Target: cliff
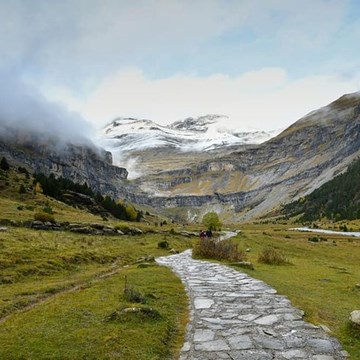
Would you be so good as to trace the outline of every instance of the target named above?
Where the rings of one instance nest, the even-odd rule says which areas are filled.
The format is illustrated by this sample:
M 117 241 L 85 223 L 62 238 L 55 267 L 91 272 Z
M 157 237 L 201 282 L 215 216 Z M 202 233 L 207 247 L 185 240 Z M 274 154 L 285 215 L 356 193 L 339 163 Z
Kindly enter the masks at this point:
M 13 166 L 22 166 L 32 173 L 40 172 L 46 175 L 53 173 L 57 177 L 69 178 L 78 183 L 87 183 L 94 191 L 110 195 L 116 197 L 128 174 L 125 168 L 117 167 L 112 165 L 112 154 L 96 147 L 89 142 L 81 144 L 63 143 L 59 143 L 53 138 L 49 138 L 39 137 L 35 134 L 28 135 L 20 138 L 15 134 L 10 134 L 13 136 L 0 136 L 0 157 L 5 157 Z

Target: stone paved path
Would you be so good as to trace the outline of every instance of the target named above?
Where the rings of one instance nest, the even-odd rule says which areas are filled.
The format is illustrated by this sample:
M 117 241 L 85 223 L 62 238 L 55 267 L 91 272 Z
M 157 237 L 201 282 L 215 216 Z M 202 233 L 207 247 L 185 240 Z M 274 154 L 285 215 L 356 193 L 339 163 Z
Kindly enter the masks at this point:
M 190 322 L 187 329 L 186 341 L 181 351 L 180 360 L 196 360 L 200 359 L 259 360 L 277 359 L 282 360 L 292 359 L 329 360 L 345 359 L 346 355 L 337 340 L 329 336 L 321 329 L 302 320 L 303 312 L 293 307 L 286 297 L 277 295 L 275 290 L 261 281 L 253 279 L 246 274 L 234 270 L 223 265 L 192 259 L 191 249 L 180 254 L 158 258 L 157 262 L 173 269 L 179 276 L 185 285 L 190 299 Z

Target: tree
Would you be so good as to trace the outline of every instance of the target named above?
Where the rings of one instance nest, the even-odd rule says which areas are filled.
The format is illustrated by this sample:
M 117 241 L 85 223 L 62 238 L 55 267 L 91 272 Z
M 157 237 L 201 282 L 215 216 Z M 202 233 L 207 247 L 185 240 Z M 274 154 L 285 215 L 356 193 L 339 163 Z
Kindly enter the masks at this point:
M 127 219 L 130 221 L 136 221 L 138 215 L 136 209 L 130 204 L 125 207 L 126 211 Z
M 212 231 L 214 231 L 221 228 L 222 224 L 216 212 L 208 212 L 203 216 L 202 221 L 203 225 L 208 229 Z
M 5 157 L 2 157 L 1 161 L 0 162 L 0 168 L 5 171 L 8 171 L 10 168 L 10 166 Z

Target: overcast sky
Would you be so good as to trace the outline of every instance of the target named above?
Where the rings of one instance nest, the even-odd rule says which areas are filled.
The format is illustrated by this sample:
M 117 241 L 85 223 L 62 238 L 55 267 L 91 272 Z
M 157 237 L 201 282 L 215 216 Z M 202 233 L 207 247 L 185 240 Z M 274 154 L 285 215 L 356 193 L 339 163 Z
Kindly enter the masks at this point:
M 332 101 L 344 94 L 360 90 L 360 1 L 354 0 L 104 0 L 0 0 L 0 73 L 11 74 L 17 84 L 21 81 L 26 82 L 26 88 L 33 87 L 48 100 L 61 102 L 70 111 L 76 111 L 98 128 L 119 115 L 151 119 L 161 124 L 166 124 L 183 118 L 211 113 L 228 115 L 230 119 L 227 125 L 233 128 L 279 129 L 288 126 L 307 113 Z

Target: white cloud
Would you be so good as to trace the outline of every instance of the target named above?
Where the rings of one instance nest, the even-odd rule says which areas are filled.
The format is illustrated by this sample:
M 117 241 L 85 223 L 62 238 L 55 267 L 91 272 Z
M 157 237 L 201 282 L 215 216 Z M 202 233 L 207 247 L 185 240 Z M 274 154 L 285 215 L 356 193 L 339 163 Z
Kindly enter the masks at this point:
M 309 77 L 297 80 L 289 79 L 285 70 L 280 68 L 265 68 L 258 71 L 251 71 L 234 78 L 221 74 L 216 74 L 206 77 L 199 77 L 195 75 L 178 75 L 162 79 L 148 79 L 139 69 L 131 68 L 115 74 L 105 79 L 87 99 L 82 101 L 75 99 L 71 94 L 62 92 L 57 94 L 53 92 L 53 96 L 63 96 L 63 100 L 73 109 L 81 112 L 84 117 L 99 126 L 119 116 L 130 116 L 151 119 L 160 123 L 165 124 L 191 116 L 198 116 L 210 113 L 227 115 L 230 119 L 227 126 L 239 129 L 250 127 L 261 129 L 278 129 L 289 125 L 307 113 L 327 104 L 344 94 L 360 90 L 358 86 L 360 78 L 342 78 L 338 76 L 325 75 Z
M 262 47 L 267 42 L 274 44 L 285 55 L 296 49 L 304 49 L 304 56 L 306 50 L 314 46 L 319 47 L 333 37 L 344 20 L 344 14 L 348 6 L 348 1 L 340 0 L 303 0 L 300 6 L 297 0 L 269 0 L 265 1 L 243 0 L 149 0 L 145 1 L 109 0 L 66 0 L 60 1 L 36 0 L 0 1 L 0 64 L 15 64 L 23 71 L 29 71 L 63 83 L 84 83 L 86 77 L 101 78 L 124 66 L 136 66 L 144 69 L 149 61 L 159 64 L 158 74 L 163 64 L 173 68 L 178 57 L 200 56 L 205 50 L 214 55 L 221 50 L 223 36 L 229 35 L 235 39 L 231 47 L 233 53 L 239 55 L 238 50 L 243 48 L 242 35 L 250 32 L 253 36 L 251 43 L 256 47 L 260 41 Z M 212 55 L 206 59 L 207 65 L 212 63 Z M 266 54 L 270 51 L 262 48 L 259 52 Z M 196 63 L 195 68 L 201 64 Z

